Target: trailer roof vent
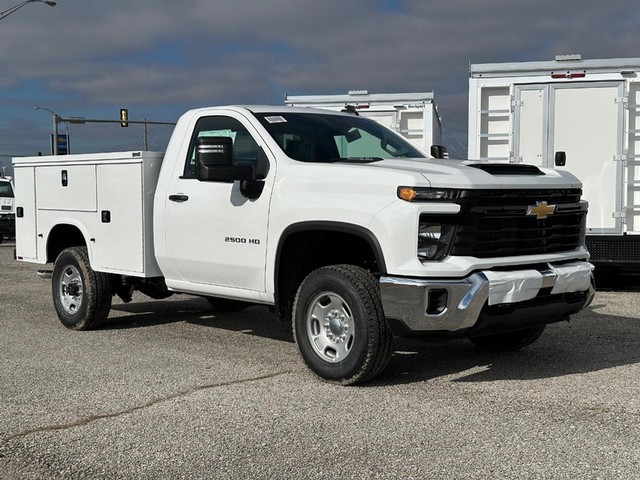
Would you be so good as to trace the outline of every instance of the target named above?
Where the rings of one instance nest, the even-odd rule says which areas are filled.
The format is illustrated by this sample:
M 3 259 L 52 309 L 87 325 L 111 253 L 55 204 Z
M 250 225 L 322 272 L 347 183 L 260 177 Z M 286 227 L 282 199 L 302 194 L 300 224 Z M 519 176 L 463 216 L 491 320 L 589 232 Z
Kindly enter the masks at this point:
M 556 55 L 554 60 L 560 62 L 565 61 L 578 61 L 582 60 L 582 58 L 581 54 L 570 54 L 566 55 Z
M 349 90 L 348 93 L 350 95 L 367 95 L 369 94 L 368 90 Z

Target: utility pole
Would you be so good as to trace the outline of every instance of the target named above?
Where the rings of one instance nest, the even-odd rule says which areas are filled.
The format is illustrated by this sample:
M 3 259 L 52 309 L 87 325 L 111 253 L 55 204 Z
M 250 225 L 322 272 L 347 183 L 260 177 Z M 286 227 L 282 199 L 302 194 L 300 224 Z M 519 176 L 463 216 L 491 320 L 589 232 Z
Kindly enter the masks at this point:
M 144 118 L 144 150 L 147 151 L 148 151 L 148 133 L 147 118 Z
M 59 134 L 58 126 L 60 121 L 60 117 L 56 114 L 54 114 L 53 117 L 53 135 L 52 150 L 53 150 L 52 154 L 54 155 L 58 155 L 58 132 Z

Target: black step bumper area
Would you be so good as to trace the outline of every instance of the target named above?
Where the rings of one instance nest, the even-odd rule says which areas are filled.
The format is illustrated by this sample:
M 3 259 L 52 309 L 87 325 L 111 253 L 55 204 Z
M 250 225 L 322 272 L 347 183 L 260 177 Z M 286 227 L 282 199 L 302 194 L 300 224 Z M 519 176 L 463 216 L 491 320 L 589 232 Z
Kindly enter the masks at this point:
M 599 266 L 614 266 L 640 268 L 640 235 L 619 235 L 615 236 L 611 235 L 603 236 L 587 235 L 586 240 L 586 245 L 591 257 L 590 261 Z

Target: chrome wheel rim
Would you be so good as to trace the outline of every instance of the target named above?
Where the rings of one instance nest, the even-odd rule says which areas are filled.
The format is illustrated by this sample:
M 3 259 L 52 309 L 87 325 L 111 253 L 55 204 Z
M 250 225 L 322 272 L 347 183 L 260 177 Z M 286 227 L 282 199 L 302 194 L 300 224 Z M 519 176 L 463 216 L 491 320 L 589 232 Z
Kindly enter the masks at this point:
M 63 309 L 68 314 L 72 315 L 78 312 L 81 306 L 83 297 L 83 285 L 82 278 L 78 269 L 74 266 L 69 265 L 65 268 L 62 274 L 60 285 L 60 298 Z
M 342 297 L 333 292 L 322 292 L 314 297 L 307 314 L 306 321 L 307 337 L 315 353 L 323 360 L 330 363 L 337 363 L 346 359 L 352 350 L 355 338 L 355 323 L 351 311 L 346 302 Z

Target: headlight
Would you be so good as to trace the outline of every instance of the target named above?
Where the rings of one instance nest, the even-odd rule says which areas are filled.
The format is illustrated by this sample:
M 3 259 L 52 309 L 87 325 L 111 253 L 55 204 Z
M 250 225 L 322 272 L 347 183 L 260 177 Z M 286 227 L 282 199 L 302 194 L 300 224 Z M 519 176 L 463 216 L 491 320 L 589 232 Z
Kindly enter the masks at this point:
M 466 190 L 448 189 L 443 189 L 423 187 L 414 187 L 400 186 L 397 190 L 398 198 L 409 202 L 422 201 L 444 201 L 453 202 L 466 196 Z
M 418 233 L 418 239 L 417 256 L 421 261 L 432 260 L 439 260 L 445 257 L 449 252 L 456 229 L 455 225 L 451 225 L 429 222 L 421 218 Z

